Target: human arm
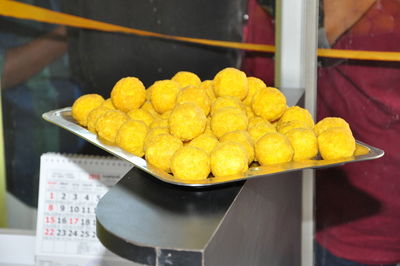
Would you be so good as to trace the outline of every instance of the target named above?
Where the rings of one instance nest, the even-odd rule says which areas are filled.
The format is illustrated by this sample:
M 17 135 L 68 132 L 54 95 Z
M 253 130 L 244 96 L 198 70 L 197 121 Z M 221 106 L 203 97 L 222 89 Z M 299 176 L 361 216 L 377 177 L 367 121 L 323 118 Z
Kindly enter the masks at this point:
M 65 27 L 61 26 L 56 28 L 52 31 L 30 42 L 20 46 L 8 49 L 5 54 L 4 61 L 3 72 L 1 75 L 1 88 L 6 89 L 14 86 L 26 81 L 32 76 L 41 71 L 46 66 L 60 57 L 67 51 L 67 43 L 65 39 L 66 33 Z

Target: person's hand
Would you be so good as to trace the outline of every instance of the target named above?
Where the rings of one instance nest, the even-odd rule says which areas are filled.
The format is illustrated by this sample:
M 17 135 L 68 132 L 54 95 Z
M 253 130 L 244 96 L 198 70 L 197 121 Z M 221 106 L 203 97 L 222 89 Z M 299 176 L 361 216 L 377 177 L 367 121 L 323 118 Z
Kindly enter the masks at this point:
M 353 26 L 368 10 L 377 0 L 324 0 L 324 25 L 328 40 L 331 45 L 334 44 L 339 37 Z

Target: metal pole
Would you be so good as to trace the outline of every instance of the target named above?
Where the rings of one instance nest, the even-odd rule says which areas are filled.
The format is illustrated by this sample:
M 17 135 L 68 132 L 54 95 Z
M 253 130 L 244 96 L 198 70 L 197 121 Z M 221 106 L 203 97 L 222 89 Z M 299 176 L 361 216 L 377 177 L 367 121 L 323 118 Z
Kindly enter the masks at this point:
M 305 98 L 304 107 L 310 111 L 315 119 L 316 106 L 317 55 L 318 11 L 319 0 L 276 0 L 276 44 L 275 67 L 275 86 L 281 88 L 288 90 L 305 90 Z M 312 266 L 314 263 L 313 245 L 314 237 L 314 171 L 307 170 L 302 172 L 302 213 L 301 236 L 301 266 Z
M 304 56 L 305 54 L 304 68 L 305 108 L 308 109 L 316 121 L 316 106 L 317 84 L 317 59 L 318 37 L 318 32 L 319 0 L 308 0 L 305 9 L 305 25 Z M 315 174 L 313 170 L 303 170 L 302 205 L 303 205 L 302 216 L 302 265 L 314 265 L 314 254 L 313 250 L 314 238 L 314 226 L 315 182 Z

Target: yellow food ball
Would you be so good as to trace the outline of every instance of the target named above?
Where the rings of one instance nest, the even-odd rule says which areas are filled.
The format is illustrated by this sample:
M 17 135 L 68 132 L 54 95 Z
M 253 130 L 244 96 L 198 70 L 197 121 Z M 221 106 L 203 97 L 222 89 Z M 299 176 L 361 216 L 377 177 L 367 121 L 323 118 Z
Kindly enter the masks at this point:
M 104 141 L 107 144 L 114 145 L 115 143 L 115 139 L 118 131 L 122 124 L 126 122 L 130 118 L 124 112 L 117 110 L 111 110 L 107 112 L 106 112 L 98 118 L 96 125 L 96 131 L 100 140 Z
M 140 157 L 144 156 L 144 141 L 148 131 L 148 127 L 146 125 L 143 121 L 133 120 L 128 120 L 120 127 L 118 132 L 116 136 L 116 143 L 119 147 L 128 152 Z
M 207 118 L 206 128 L 204 133 L 208 133 L 213 134 L 211 128 L 211 118 L 209 115 Z
M 253 97 L 261 88 L 265 88 L 267 87 L 265 83 L 262 80 L 255 77 L 248 77 L 248 89 L 249 87 L 248 95 L 243 99 L 243 103 L 248 106 L 251 106 Z
M 285 134 L 289 131 L 293 129 L 300 128 L 309 128 L 305 121 L 297 120 L 291 120 L 293 121 L 289 121 L 281 123 L 277 123 L 277 131 L 280 133 Z
M 203 133 L 189 142 L 188 146 L 192 146 L 205 150 L 209 155 L 211 152 L 216 146 L 219 142 L 217 138 L 213 135 L 208 133 Z
M 100 95 L 96 94 L 88 94 L 80 96 L 77 100 L 75 100 L 72 106 L 72 116 L 77 123 L 85 127 L 87 126 L 87 117 L 90 112 L 95 108 L 99 106 L 104 102 L 104 98 Z
M 175 152 L 171 159 L 171 170 L 174 176 L 179 179 L 188 180 L 202 180 L 207 178 L 210 173 L 210 159 L 208 154 L 203 150 L 193 146 L 184 146 Z
M 158 134 L 155 138 L 146 148 L 145 157 L 146 161 L 150 164 L 161 169 L 162 170 L 169 173 L 170 171 L 170 162 L 172 157 L 177 150 L 183 146 L 183 144 L 181 140 L 169 134 Z
M 278 89 L 271 87 L 261 88 L 257 94 L 253 96 L 252 104 L 252 108 L 254 112 L 257 116 L 260 116 L 269 121 L 274 121 L 280 118 L 286 109 L 287 108 L 285 96 Z
M 251 107 L 250 106 L 246 106 L 246 114 L 249 120 L 254 117 L 255 117 L 255 115 Z
M 257 141 L 255 145 L 255 152 L 257 161 L 262 165 L 268 165 L 272 164 L 288 162 L 292 160 L 294 153 L 293 149 L 288 138 L 284 135 L 279 133 L 267 133 Z
M 347 158 L 353 156 L 356 146 L 355 140 L 349 129 L 342 127 L 335 127 L 327 129 L 317 136 L 318 140 L 319 151 L 321 156 L 324 160 L 334 160 L 338 159 Z
M 180 83 L 170 80 L 160 80 L 162 81 L 157 81 L 149 88 L 152 90 L 151 95 L 151 102 L 155 110 L 160 114 L 173 109 L 176 103 L 176 98 L 181 87 Z
M 102 104 L 102 106 L 106 107 L 110 109 L 114 110 L 116 109 L 112 102 L 112 99 L 110 98 L 106 99 Z
M 311 114 L 310 113 L 307 109 L 302 108 L 298 106 L 293 106 L 288 108 L 287 108 L 279 120 L 278 125 L 282 124 L 286 122 L 296 120 L 303 121 L 309 129 L 310 128 L 314 128 L 314 121 Z
M 169 119 L 170 116 L 172 112 L 172 110 L 168 110 L 170 111 L 167 111 L 160 115 L 161 118 L 164 119 Z
M 245 73 L 235 68 L 229 67 L 220 71 L 215 75 L 214 80 L 214 92 L 217 97 L 224 96 L 233 96 L 238 98 L 241 100 L 247 96 L 248 92 L 248 81 Z
M 235 131 L 229 132 L 223 135 L 220 139 L 221 142 L 230 141 L 237 142 L 243 145 L 246 150 L 248 154 L 248 163 L 250 164 L 254 159 L 254 143 L 248 132 L 244 130 L 237 130 L 239 131 Z
M 186 71 L 179 71 L 170 79 L 177 82 L 182 86 L 180 87 L 192 86 L 196 86 L 200 85 L 201 81 L 201 79 L 194 73 Z
M 145 126 L 150 126 L 154 119 L 153 115 L 149 112 L 142 109 L 134 109 L 130 111 L 127 114 L 131 119 L 136 120 L 142 121 L 147 125 Z
M 151 99 L 152 88 L 150 85 L 150 87 L 146 89 L 146 101 L 150 101 Z
M 264 118 L 258 116 L 254 116 L 249 118 L 249 122 L 248 126 L 249 128 L 261 122 L 267 121 L 268 123 L 269 121 L 264 119 Z
M 236 175 L 245 173 L 248 169 L 248 157 L 247 152 L 243 146 L 239 143 L 230 141 L 226 141 L 217 145 L 210 155 L 211 165 L 211 171 L 214 176 L 219 177 L 225 176 Z
M 96 133 L 96 125 L 98 118 L 104 114 L 106 112 L 113 109 L 111 109 L 102 105 L 100 106 L 95 108 L 88 114 L 87 121 L 87 126 L 88 130 L 94 133 Z
M 286 136 L 287 136 L 294 150 L 293 160 L 297 161 L 311 159 L 315 157 L 318 153 L 318 145 L 317 138 L 313 130 L 308 128 L 296 128 L 287 132 Z
M 150 125 L 150 128 L 163 127 L 167 127 L 167 128 L 169 127 L 168 120 L 169 119 L 164 119 L 160 117 L 156 117 Z
M 130 111 L 130 110 L 139 108 L 144 102 L 146 98 L 146 91 L 144 86 L 142 82 L 138 78 L 134 77 L 126 77 L 119 80 L 114 86 L 111 92 L 111 97 L 113 105 L 119 110 L 126 112 Z
M 314 129 L 314 131 L 316 134 L 318 136 L 328 129 L 336 127 L 342 127 L 347 129 L 351 132 L 349 124 L 343 119 L 338 117 L 326 117 L 318 122 L 315 126 Z
M 156 140 L 156 137 L 161 134 L 169 134 L 169 130 L 168 127 L 153 127 L 155 128 L 150 128 L 148 132 L 144 141 L 144 151 L 146 151 L 147 147 Z
M 193 139 L 203 133 L 206 127 L 207 119 L 202 109 L 195 104 L 190 102 L 186 102 L 181 104 L 177 104 L 173 110 L 169 118 L 168 123 L 171 134 L 177 137 L 183 141 L 188 141 Z
M 236 97 L 230 96 L 223 96 L 221 97 L 217 97 L 212 104 L 211 109 L 211 115 L 212 115 L 217 111 L 220 109 L 227 107 L 234 107 L 243 111 L 244 112 L 246 112 L 246 108 L 244 104 Z
M 211 106 L 211 102 L 208 95 L 207 95 L 206 91 L 203 90 L 197 87 L 192 86 L 188 86 L 188 87 L 181 89 L 177 96 L 176 104 L 177 103 L 178 104 L 182 103 L 189 102 L 193 103 L 199 106 L 203 111 L 206 116 L 209 114 Z
M 150 113 L 151 115 L 152 113 L 153 118 L 158 117 L 159 115 L 155 110 L 153 106 L 150 101 L 145 101 L 145 102 L 141 107 L 140 109 L 144 110 Z
M 205 80 L 200 84 L 199 88 L 205 90 L 207 94 L 208 95 L 211 102 L 216 98 L 214 91 L 214 82 L 211 80 Z
M 252 125 L 248 127 L 248 130 L 249 134 L 254 142 L 254 143 L 258 141 L 260 138 L 266 134 L 271 133 L 275 133 L 276 131 L 275 127 L 269 122 L 266 120 L 262 120 L 257 123 L 253 123 Z
M 217 110 L 213 115 L 211 119 L 211 128 L 214 135 L 218 138 L 222 137 L 225 134 L 232 131 L 241 130 L 246 130 L 248 125 L 248 119 L 245 113 L 238 109 L 234 107 L 227 107 Z

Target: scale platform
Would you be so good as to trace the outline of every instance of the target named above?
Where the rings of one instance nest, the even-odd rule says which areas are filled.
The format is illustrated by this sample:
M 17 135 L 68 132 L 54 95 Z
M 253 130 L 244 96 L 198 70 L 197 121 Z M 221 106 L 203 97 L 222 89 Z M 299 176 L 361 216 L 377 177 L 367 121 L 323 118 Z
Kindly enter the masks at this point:
M 188 187 L 172 185 L 159 180 L 138 168 L 134 167 L 100 200 L 96 208 L 97 232 L 98 238 L 107 249 L 122 257 L 143 265 L 206 266 L 280 265 L 299 265 L 301 251 L 301 174 L 297 172 L 274 175 L 269 178 L 261 178 L 209 187 Z

